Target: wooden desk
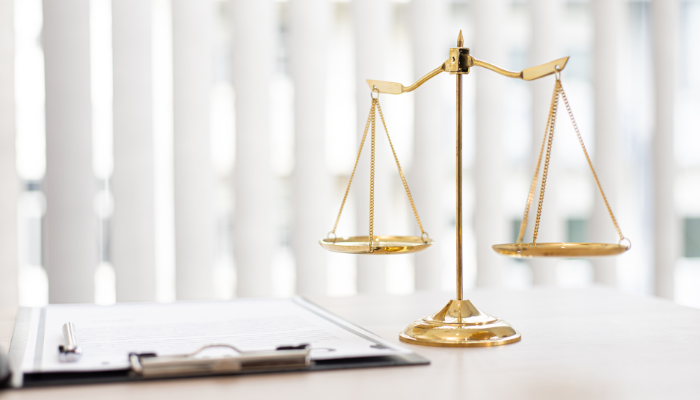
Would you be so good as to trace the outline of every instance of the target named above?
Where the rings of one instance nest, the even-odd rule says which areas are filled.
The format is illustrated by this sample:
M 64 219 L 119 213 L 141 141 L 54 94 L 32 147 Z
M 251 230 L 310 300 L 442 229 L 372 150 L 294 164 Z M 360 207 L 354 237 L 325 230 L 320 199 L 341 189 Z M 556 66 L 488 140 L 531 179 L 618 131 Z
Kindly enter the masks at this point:
M 621 294 L 612 290 L 595 287 L 587 289 L 535 289 L 526 291 L 482 290 L 469 292 L 469 298 L 485 311 L 508 320 L 524 335 L 520 343 L 494 348 L 436 348 L 411 346 L 413 350 L 429 358 L 433 365 L 425 366 L 193 379 L 117 384 L 15 390 L 0 392 L 0 400 L 48 399 L 209 399 L 397 399 L 430 398 L 501 399 L 700 399 L 700 310 L 683 307 L 661 299 Z M 340 298 L 315 297 L 311 299 L 325 308 L 386 338 L 398 343 L 397 333 L 418 316 L 436 311 L 446 303 L 449 293 L 419 293 L 405 296 L 368 295 Z M 7 350 L 13 311 L 0 310 L 0 341 Z

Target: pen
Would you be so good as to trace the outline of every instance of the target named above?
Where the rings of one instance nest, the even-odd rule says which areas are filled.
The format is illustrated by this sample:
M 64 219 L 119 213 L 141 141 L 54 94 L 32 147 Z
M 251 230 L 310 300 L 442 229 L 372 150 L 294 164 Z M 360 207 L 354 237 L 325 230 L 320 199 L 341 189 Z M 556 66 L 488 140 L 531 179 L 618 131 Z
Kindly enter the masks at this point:
M 82 349 L 78 346 L 75 334 L 75 325 L 71 322 L 67 322 L 62 326 L 64 344 L 58 346 L 59 354 L 59 362 L 75 362 L 79 360 L 82 354 Z

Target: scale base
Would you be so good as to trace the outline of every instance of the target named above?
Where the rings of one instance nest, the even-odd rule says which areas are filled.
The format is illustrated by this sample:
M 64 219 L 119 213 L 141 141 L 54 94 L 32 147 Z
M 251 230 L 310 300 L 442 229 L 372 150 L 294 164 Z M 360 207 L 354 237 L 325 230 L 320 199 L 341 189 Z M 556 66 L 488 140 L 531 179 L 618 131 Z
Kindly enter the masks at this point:
M 443 347 L 482 347 L 503 345 L 517 342 L 521 340 L 521 334 L 505 321 L 481 312 L 468 300 L 457 300 L 453 299 L 441 310 L 432 315 L 424 317 L 412 323 L 399 334 L 399 338 L 402 342 L 419 345 Z

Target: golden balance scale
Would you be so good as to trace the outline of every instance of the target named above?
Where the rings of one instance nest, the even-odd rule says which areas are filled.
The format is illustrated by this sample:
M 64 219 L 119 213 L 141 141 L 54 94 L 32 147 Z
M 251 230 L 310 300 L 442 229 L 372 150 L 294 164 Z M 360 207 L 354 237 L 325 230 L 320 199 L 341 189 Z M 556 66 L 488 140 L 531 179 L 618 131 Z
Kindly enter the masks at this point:
M 400 341 L 422 345 L 459 347 L 504 345 L 520 341 L 522 335 L 505 321 L 481 312 L 468 300 L 463 300 L 462 221 L 462 76 L 469 73 L 471 66 L 482 67 L 508 77 L 530 81 L 554 74 L 555 80 L 547 125 L 537 161 L 534 175 L 529 191 L 517 241 L 512 244 L 499 244 L 491 246 L 497 253 L 512 257 L 581 257 L 617 255 L 631 249 L 631 242 L 623 236 L 605 196 L 583 142 L 561 83 L 560 74 L 566 65 L 568 57 L 517 72 L 510 72 L 472 57 L 468 48 L 463 47 L 462 34 L 460 30 L 456 48 L 449 49 L 449 58 L 439 67 L 429 73 L 407 88 L 398 83 L 372 80 L 367 80 L 372 93 L 372 104 L 353 170 L 334 226 L 327 238 L 319 241 L 324 249 L 340 253 L 373 255 L 388 254 L 406 254 L 425 250 L 434 243 L 423 228 L 397 156 L 390 138 L 378 99 L 379 93 L 400 94 L 413 91 L 432 78 L 443 72 L 448 72 L 456 77 L 456 299 L 452 299 L 437 313 L 414 321 L 400 333 Z M 555 122 L 560 98 L 562 98 L 592 173 L 620 239 L 619 244 L 595 243 L 536 243 L 551 153 Z M 376 112 L 378 112 L 391 147 L 401 180 L 421 232 L 421 236 L 402 236 L 374 235 L 373 227 L 374 209 L 375 134 Z M 369 236 L 336 237 L 335 233 L 349 192 L 367 135 L 371 127 L 371 140 Z M 537 213 L 532 243 L 522 243 L 544 153 L 544 162 Z

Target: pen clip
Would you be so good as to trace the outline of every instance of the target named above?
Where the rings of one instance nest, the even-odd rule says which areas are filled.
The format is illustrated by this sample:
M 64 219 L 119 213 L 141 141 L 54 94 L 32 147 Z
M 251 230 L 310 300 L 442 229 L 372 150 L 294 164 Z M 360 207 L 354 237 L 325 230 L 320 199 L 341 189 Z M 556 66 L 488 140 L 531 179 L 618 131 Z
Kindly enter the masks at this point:
M 79 360 L 82 354 L 82 349 L 78 345 L 75 333 L 75 325 L 71 322 L 67 322 L 62 326 L 64 344 L 58 346 L 59 356 L 59 362 L 75 362 Z

